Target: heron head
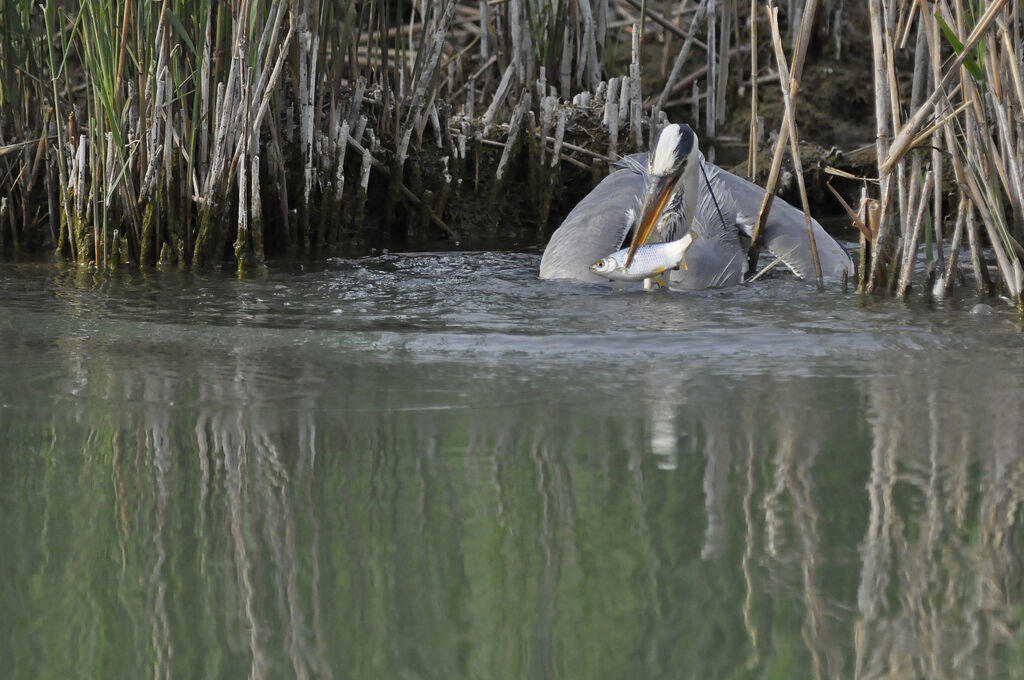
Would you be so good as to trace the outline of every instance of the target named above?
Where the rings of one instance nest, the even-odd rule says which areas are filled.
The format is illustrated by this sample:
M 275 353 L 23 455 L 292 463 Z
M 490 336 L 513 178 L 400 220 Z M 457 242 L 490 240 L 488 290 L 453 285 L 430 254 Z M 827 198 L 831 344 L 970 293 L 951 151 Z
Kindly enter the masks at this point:
M 685 124 L 670 124 L 665 127 L 658 136 L 654 144 L 653 152 L 648 155 L 648 162 L 649 174 L 653 177 L 659 177 L 678 178 L 681 174 L 697 146 L 697 138 L 690 126 Z
M 670 124 L 664 128 L 658 136 L 648 157 L 648 176 L 639 221 L 635 230 L 626 262 L 627 268 L 631 263 L 636 249 L 647 242 L 655 225 L 680 188 L 680 180 L 689 168 L 696 166 L 699 150 L 697 136 L 687 124 Z M 684 191 L 687 183 L 683 182 Z

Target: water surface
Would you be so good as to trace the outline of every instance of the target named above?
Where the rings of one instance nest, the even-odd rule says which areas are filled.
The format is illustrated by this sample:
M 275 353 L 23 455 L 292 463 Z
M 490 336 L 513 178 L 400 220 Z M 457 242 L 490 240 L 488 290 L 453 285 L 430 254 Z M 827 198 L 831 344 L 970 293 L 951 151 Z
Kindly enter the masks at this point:
M 281 265 L 255 280 L 167 272 L 109 277 L 48 265 L 0 265 L 0 660 L 9 678 L 604 678 L 1017 677 L 1024 674 L 1021 507 L 1024 500 L 1024 351 L 1015 314 L 996 300 L 989 314 L 972 314 L 973 296 L 933 304 L 873 302 L 779 278 L 742 288 L 691 295 L 537 281 L 537 255 L 457 253 L 336 260 L 325 266 Z

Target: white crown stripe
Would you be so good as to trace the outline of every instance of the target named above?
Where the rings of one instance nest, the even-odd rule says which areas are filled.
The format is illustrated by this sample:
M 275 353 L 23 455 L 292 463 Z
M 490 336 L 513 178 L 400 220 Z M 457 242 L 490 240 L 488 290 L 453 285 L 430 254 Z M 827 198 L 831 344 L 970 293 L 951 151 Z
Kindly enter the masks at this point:
M 666 174 L 670 173 L 677 163 L 676 153 L 681 139 L 681 127 L 677 124 L 673 124 L 666 127 L 660 135 L 654 157 L 653 170 L 654 174 Z

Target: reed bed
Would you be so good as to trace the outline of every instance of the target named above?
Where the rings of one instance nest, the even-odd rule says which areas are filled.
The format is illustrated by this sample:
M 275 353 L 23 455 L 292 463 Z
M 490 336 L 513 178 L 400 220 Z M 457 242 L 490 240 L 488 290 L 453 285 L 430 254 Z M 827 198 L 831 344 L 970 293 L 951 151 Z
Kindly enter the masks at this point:
M 52 246 L 63 259 L 94 267 L 209 266 L 230 262 L 244 273 L 274 254 L 360 252 L 368 248 L 503 237 L 543 240 L 614 157 L 643 148 L 666 120 L 686 120 L 698 131 L 709 159 L 731 124 L 731 111 L 749 111 L 749 175 L 761 176 L 756 159 L 767 126 L 779 125 L 765 202 L 769 205 L 786 154 L 799 170 L 796 122 L 806 108 L 800 88 L 805 60 L 847 63 L 864 59 L 849 43 L 868 39 L 849 17 L 860 10 L 838 0 L 641 2 L 637 0 L 431 0 L 354 2 L 258 0 L 140 3 L 133 0 L 46 1 L 41 7 L 25 1 L 4 3 L 0 29 L 0 246 L 13 251 Z M 860 290 L 907 295 L 923 249 L 929 294 L 942 295 L 969 270 L 978 291 L 1021 299 L 1024 216 L 1021 61 L 1023 33 L 1019 4 L 996 0 L 979 6 L 959 0 L 870 0 L 868 7 L 874 95 L 876 171 L 857 181 L 863 195 L 859 209 L 850 207 L 851 174 L 835 169 L 846 181 L 844 201 L 863 238 Z M 758 106 L 778 83 L 788 112 L 773 119 Z
M 871 211 L 877 217 L 869 227 L 862 218 L 862 244 L 873 256 L 861 271 L 860 286 L 869 293 L 883 287 L 904 297 L 923 240 L 932 293 L 938 296 L 946 294 L 956 277 L 966 229 L 974 281 L 979 293 L 998 292 L 1010 299 L 1021 309 L 1023 251 L 1018 241 L 1024 225 L 1021 166 L 1024 156 L 1021 134 L 1024 129 L 1024 88 L 1021 81 L 1022 29 L 1020 4 L 999 0 L 975 5 L 963 2 L 907 3 L 872 0 L 870 4 L 875 92 L 877 177 Z M 913 65 L 909 105 L 901 98 L 898 65 L 909 60 Z M 990 245 L 998 277 L 995 281 L 980 246 Z M 947 251 L 945 214 L 957 213 Z

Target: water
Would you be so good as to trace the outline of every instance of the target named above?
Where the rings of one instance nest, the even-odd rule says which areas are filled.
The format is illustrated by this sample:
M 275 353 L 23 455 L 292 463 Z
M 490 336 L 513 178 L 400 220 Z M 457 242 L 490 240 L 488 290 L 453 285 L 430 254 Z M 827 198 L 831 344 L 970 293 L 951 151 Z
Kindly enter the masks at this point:
M 1022 559 L 1024 351 L 1015 313 L 997 302 L 990 314 L 972 314 L 972 296 L 929 305 L 871 302 L 777 278 L 752 287 L 697 294 L 645 293 L 536 281 L 537 256 L 518 254 L 425 254 L 279 267 L 257 281 L 163 272 L 110 279 L 44 265 L 0 265 L 0 660 L 7 678 L 605 678 L 1018 677 L 1024 674 L 1024 565 Z

